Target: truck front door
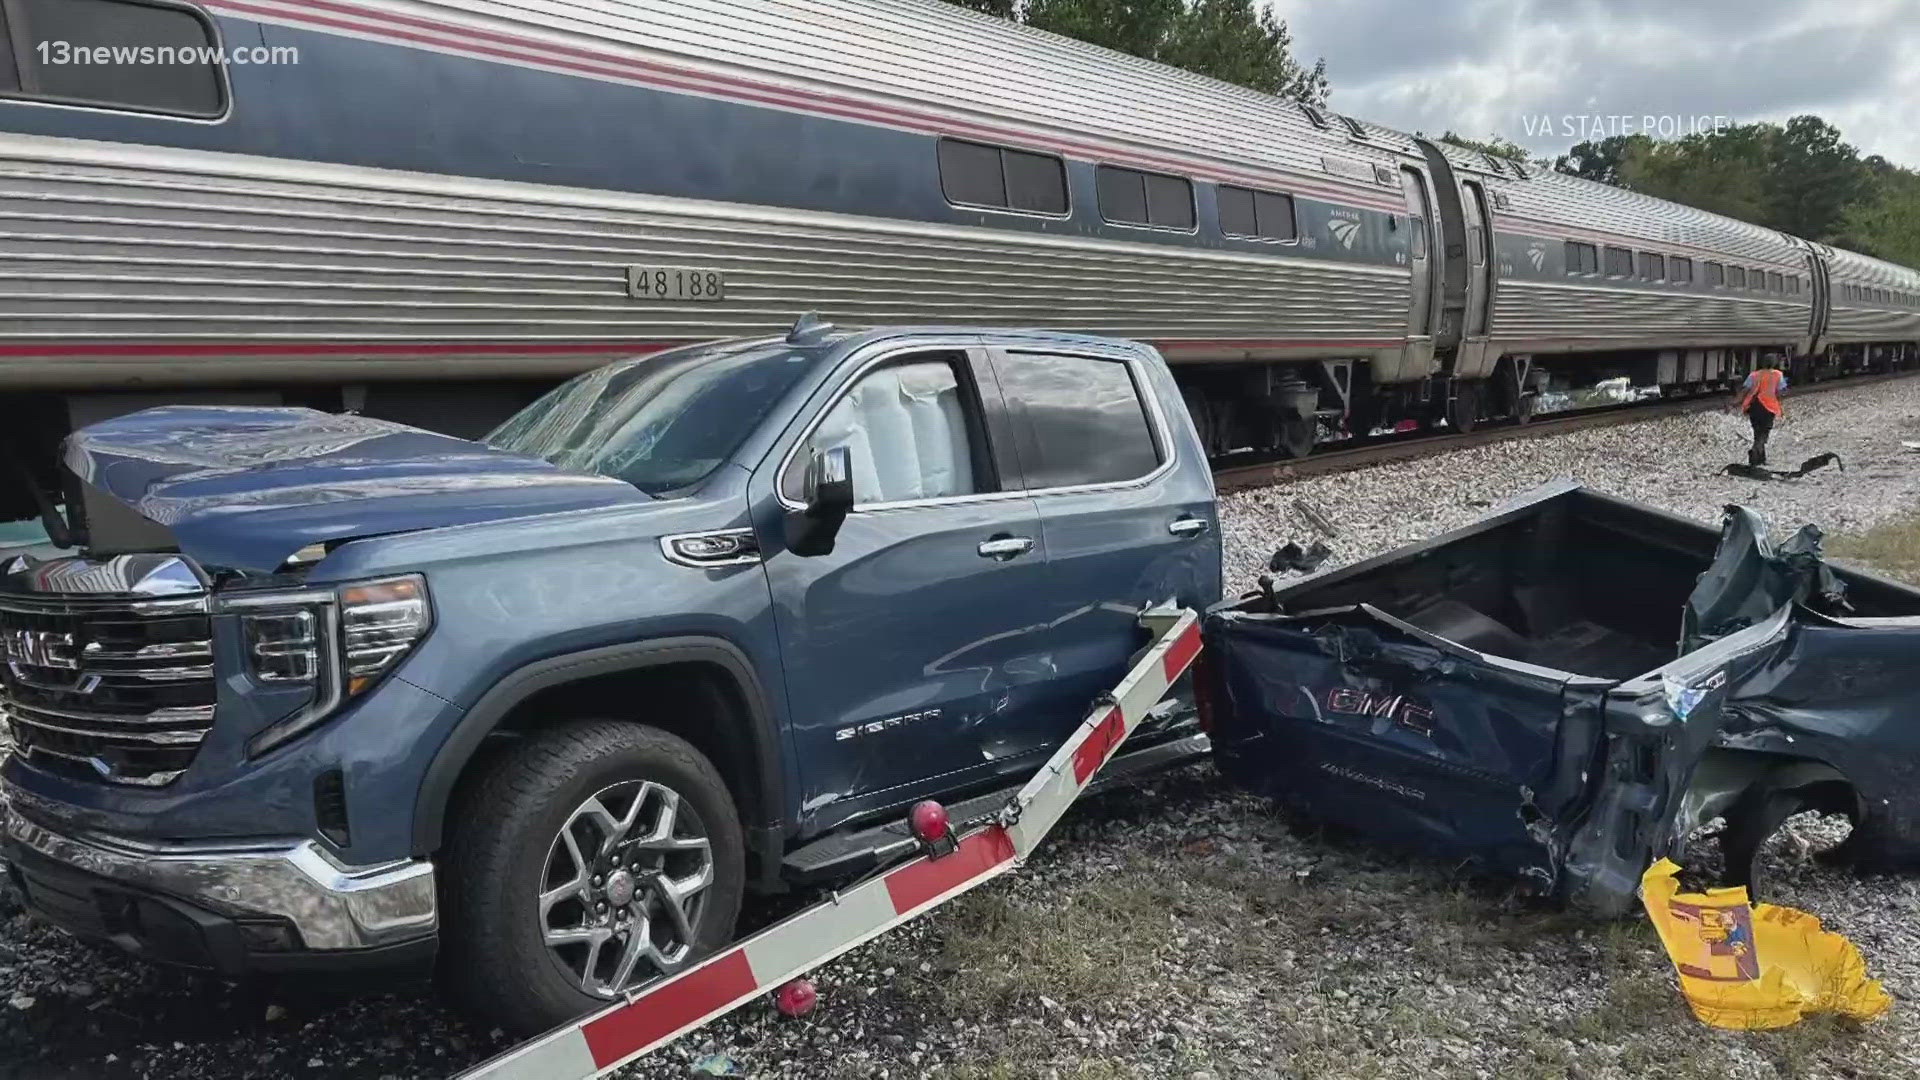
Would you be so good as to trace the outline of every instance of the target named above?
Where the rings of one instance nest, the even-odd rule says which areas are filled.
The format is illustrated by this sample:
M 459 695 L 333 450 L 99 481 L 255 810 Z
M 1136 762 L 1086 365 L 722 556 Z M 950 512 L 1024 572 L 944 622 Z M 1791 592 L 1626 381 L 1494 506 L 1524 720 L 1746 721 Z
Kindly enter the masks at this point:
M 779 633 L 807 827 L 825 829 L 848 817 L 987 777 L 1006 756 L 1003 733 L 1026 726 L 1036 687 L 1045 687 L 1053 666 L 1046 654 L 1047 556 L 1037 510 L 988 436 L 989 422 L 1002 423 L 999 394 L 977 348 L 925 349 L 867 357 L 833 392 L 790 452 L 776 455 L 754 478 L 755 504 L 775 512 L 759 515 L 758 530 Z M 856 500 L 829 554 L 803 557 L 785 550 L 781 517 L 801 505 L 805 469 L 813 453 L 842 445 L 851 451 Z

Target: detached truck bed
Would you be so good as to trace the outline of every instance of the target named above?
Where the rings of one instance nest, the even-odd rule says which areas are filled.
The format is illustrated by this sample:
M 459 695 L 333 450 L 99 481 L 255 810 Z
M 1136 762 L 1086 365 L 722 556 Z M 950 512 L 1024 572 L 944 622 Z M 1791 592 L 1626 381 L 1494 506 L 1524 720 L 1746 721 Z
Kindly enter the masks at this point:
M 1468 858 L 1596 913 L 1617 913 L 1631 904 L 1642 870 L 1700 824 L 1724 816 L 1728 880 L 1747 881 L 1759 843 L 1787 816 L 1808 808 L 1850 815 L 1856 826 L 1842 854 L 1877 864 L 1911 862 L 1920 852 L 1920 591 L 1824 563 L 1813 527 L 1776 547 L 1752 512 L 1731 506 L 1720 530 L 1563 483 L 1540 490 L 1472 525 L 1430 541 L 1213 608 L 1203 624 L 1207 647 L 1201 687 L 1221 768 L 1233 779 L 1312 817 L 1425 851 Z

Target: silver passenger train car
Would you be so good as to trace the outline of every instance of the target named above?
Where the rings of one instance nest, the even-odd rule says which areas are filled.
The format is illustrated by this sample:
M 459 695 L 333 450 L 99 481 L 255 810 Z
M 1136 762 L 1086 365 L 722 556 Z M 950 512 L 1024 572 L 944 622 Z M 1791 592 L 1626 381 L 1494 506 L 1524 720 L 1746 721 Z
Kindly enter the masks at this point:
M 1437 143 L 925 0 L 6 0 L 0 26 L 16 62 L 0 67 L 0 312 L 0 406 L 14 451 L 44 480 L 57 439 L 74 425 L 159 402 L 209 400 L 343 407 L 463 434 L 482 432 L 552 380 L 611 359 L 720 336 L 776 331 L 806 309 L 845 323 L 938 322 L 1052 327 L 1146 339 L 1170 357 L 1210 449 L 1270 448 L 1305 454 L 1318 440 L 1394 423 L 1524 418 L 1541 393 L 1618 377 L 1671 390 L 1727 384 L 1772 349 L 1816 375 L 1913 362 L 1920 337 L 1920 273 L 1703 212 Z M 170 62 L 141 63 L 138 50 L 168 50 Z

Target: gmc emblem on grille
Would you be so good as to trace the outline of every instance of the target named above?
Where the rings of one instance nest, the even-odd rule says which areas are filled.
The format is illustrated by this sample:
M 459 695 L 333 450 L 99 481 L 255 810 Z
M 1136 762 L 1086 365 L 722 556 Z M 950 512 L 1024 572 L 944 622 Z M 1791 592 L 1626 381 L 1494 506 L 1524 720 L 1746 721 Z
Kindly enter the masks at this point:
M 15 629 L 5 631 L 0 641 L 4 646 L 7 659 L 16 664 L 47 668 L 79 669 L 79 660 L 75 654 L 73 636 L 69 633 Z

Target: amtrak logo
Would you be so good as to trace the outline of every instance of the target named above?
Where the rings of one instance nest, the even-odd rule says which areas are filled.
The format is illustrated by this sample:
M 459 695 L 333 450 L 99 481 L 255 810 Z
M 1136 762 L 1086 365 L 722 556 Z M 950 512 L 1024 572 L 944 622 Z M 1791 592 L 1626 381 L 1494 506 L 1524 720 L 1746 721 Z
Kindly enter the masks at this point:
M 1528 259 L 1535 271 L 1543 271 L 1546 252 L 1543 247 L 1530 247 L 1527 254 Z
M 1354 246 L 1360 226 L 1358 221 L 1343 219 L 1335 219 L 1330 222 L 1330 228 L 1334 236 L 1344 248 L 1351 250 Z

